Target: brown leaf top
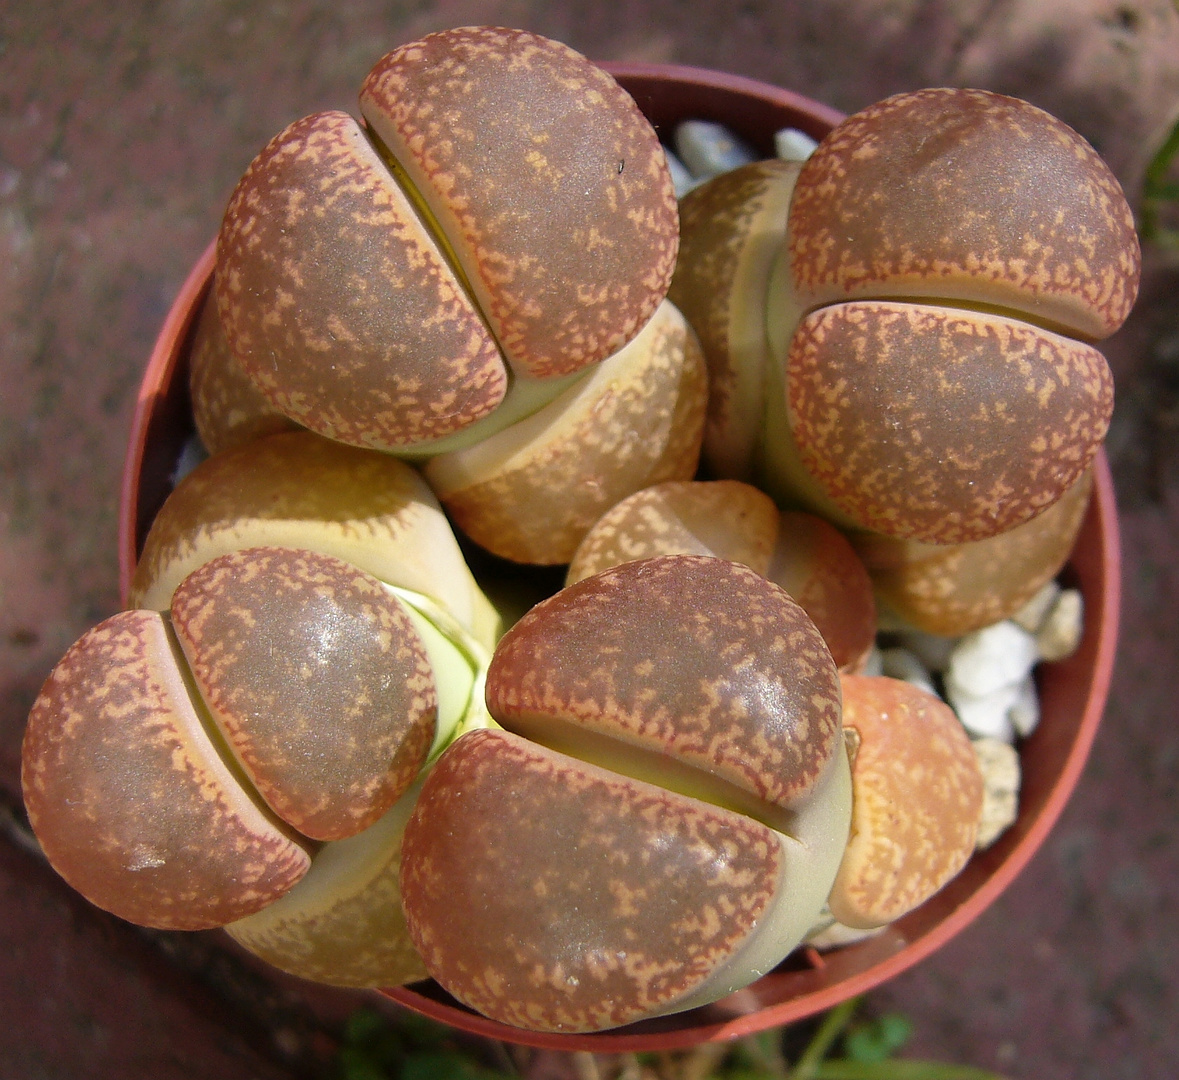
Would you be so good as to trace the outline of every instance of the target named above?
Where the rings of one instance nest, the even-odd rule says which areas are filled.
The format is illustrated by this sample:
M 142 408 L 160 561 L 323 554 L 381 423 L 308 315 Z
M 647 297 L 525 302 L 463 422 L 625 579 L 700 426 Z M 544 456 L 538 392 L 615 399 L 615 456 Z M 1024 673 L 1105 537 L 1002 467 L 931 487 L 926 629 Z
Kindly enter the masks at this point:
M 23 788 L 30 821 L 53 867 L 78 891 L 99 906 L 135 923 L 169 929 L 209 929 L 257 911 L 287 891 L 307 871 L 308 853 L 260 808 L 242 786 L 243 777 L 221 758 L 205 730 L 177 663 L 177 651 L 158 612 L 126 611 L 107 619 L 78 639 L 54 669 L 31 710 L 23 748 Z
M 522 370 L 538 378 L 569 373 L 593 364 L 621 348 L 645 324 L 666 293 L 676 258 L 679 228 L 676 204 L 662 146 L 632 99 L 604 72 L 567 46 L 525 31 L 490 27 L 465 27 L 433 34 L 392 51 L 372 69 L 361 92 L 361 111 L 416 186 L 451 244 L 506 356 Z
M 835 503 L 864 529 L 936 543 L 959 543 L 997 534 L 1030 519 L 1056 501 L 1087 469 L 1107 430 L 1113 403 L 1112 379 L 1104 357 L 1092 346 L 1001 316 L 915 304 L 863 301 L 829 306 L 806 316 L 791 345 L 786 376 L 790 423 L 805 465 Z
M 840 697 L 836 670 L 827 647 L 811 621 L 786 593 L 746 566 L 703 556 L 673 555 L 622 564 L 567 588 L 533 608 L 499 643 L 487 677 L 487 704 L 493 716 L 508 729 L 527 723 L 532 738 L 542 734 L 546 723 L 567 724 L 639 747 L 723 780 L 765 802 L 785 808 L 810 794 L 840 744 Z
M 188 576 L 176 591 L 171 607 L 172 621 L 199 690 L 227 740 L 262 795 L 277 814 L 304 834 L 318 840 L 334 840 L 355 834 L 381 816 L 418 775 L 433 740 L 437 701 L 433 675 L 422 643 L 402 605 L 375 578 L 338 559 L 308 551 L 271 547 L 246 549 L 218 557 Z
M 1126 318 L 1137 292 L 1141 258 L 1132 214 L 1116 178 L 1088 143 L 1064 123 L 1024 101 L 979 90 L 936 88 L 895 95 L 851 116 L 830 133 L 802 169 L 790 212 L 790 244 L 795 288 L 811 304 L 851 299 L 910 296 L 937 297 L 1002 306 L 1092 340 L 1110 335 Z
M 856 748 L 853 760 L 853 808 L 851 836 L 829 902 L 836 919 L 850 926 L 869 927 L 889 923 L 925 900 L 958 873 L 973 852 L 983 797 L 983 779 L 968 736 L 950 707 L 928 693 L 905 682 L 880 676 L 843 676 L 845 725 L 855 736 Z
M 452 994 L 491 1018 L 533 1030 L 588 1031 L 626 1024 L 667 1007 L 697 988 L 746 941 L 779 890 L 783 865 L 779 839 L 771 830 L 749 819 L 568 758 L 502 731 L 486 730 L 466 734 L 445 753 L 428 778 L 404 837 L 401 885 L 409 930 L 433 977 Z
M 568 585 L 623 562 L 669 554 L 709 555 L 743 563 L 764 576 L 769 568 L 779 530 L 779 511 L 771 499 L 755 487 L 735 480 L 700 481 L 672 480 L 649 486 L 618 502 L 600 518 L 578 546 L 566 575 Z
M 324 112 L 296 121 L 272 140 L 255 159 L 233 192 L 218 238 L 216 285 L 218 304 L 228 341 L 248 374 L 280 411 L 321 434 L 355 445 L 391 449 L 446 435 L 493 411 L 506 393 L 507 374 L 497 347 L 481 317 L 404 192 L 354 119 L 341 112 Z

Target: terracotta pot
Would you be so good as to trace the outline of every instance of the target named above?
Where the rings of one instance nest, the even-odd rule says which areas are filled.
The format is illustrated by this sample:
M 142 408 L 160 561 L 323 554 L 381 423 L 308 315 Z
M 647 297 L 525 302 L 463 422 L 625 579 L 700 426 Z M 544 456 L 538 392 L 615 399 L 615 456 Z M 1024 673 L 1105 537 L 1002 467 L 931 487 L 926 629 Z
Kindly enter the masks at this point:
M 1042 666 L 1038 674 L 1043 720 L 1022 746 L 1023 784 L 1018 821 L 988 850 L 975 856 L 962 873 L 930 901 L 868 941 L 821 955 L 812 950 L 801 951 L 750 987 L 705 1008 L 600 1034 L 556 1035 L 520 1031 L 473 1014 L 431 983 L 388 991 L 388 996 L 412 1009 L 471 1033 L 536 1046 L 607 1053 L 662 1050 L 739 1037 L 809 1016 L 866 991 L 909 968 L 968 926 L 1012 881 L 1044 841 L 1077 782 L 1102 716 L 1113 666 L 1119 603 L 1119 540 L 1112 480 L 1104 453 L 1097 458 L 1095 494 L 1065 574 L 1069 583 L 1081 588 L 1086 604 L 1086 628 L 1080 651 L 1064 662 Z M 193 432 L 187 394 L 187 361 L 195 316 L 211 281 L 214 253 L 211 245 L 191 272 L 165 322 L 141 384 L 123 476 L 120 511 L 120 576 L 124 596 L 146 531 L 167 494 L 179 450 Z M 794 125 L 818 138 L 841 119 L 841 113 L 792 93 L 743 78 L 695 69 L 657 65 L 605 64 L 664 135 L 681 119 L 692 117 L 722 121 L 770 157 L 773 131 Z

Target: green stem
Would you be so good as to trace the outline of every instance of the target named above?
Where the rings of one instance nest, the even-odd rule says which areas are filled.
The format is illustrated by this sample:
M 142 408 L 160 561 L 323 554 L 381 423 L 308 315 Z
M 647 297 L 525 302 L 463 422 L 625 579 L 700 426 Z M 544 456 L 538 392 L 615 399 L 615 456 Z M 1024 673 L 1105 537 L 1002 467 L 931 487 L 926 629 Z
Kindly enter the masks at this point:
M 850 998 L 832 1009 L 827 1013 L 818 1029 L 790 1074 L 790 1080 L 816 1080 L 820 1075 L 819 1069 L 835 1042 L 846 1028 L 859 1005 L 860 998 Z

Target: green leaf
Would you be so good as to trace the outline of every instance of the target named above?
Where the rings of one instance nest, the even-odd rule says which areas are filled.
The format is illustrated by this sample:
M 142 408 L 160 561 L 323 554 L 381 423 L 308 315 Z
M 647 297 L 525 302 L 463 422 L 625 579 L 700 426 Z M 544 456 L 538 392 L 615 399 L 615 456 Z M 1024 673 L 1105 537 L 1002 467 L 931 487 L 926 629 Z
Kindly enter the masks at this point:
M 1139 230 L 1142 241 L 1151 240 L 1166 246 L 1174 246 L 1177 238 L 1172 230 L 1163 229 L 1159 220 L 1160 206 L 1175 201 L 1178 196 L 1174 185 L 1167 180 L 1172 165 L 1179 153 L 1179 122 L 1177 122 L 1148 165 L 1143 179 L 1143 193 L 1139 216 Z
M 448 1045 L 453 1037 L 453 1031 L 445 1025 L 417 1013 L 407 1012 L 398 1016 L 394 1027 L 405 1044 L 411 1047 L 421 1049 L 435 1049 Z
M 856 1062 L 848 1060 L 826 1061 L 817 1066 L 813 1074 L 814 1080 L 1008 1080 L 1001 1075 L 984 1069 L 967 1066 L 949 1065 L 937 1062 L 899 1059 L 877 1062 Z
M 349 1045 L 357 1045 L 361 1043 L 383 1035 L 387 1032 L 389 1025 L 385 1018 L 371 1009 L 358 1009 L 347 1017 L 344 1027 L 344 1042 Z
M 1162 185 L 1172 163 L 1179 154 L 1179 122 L 1177 122 L 1148 165 L 1144 177 L 1144 188 L 1149 193 L 1155 193 Z
M 432 1080 L 436 1077 L 457 1080 L 490 1080 L 501 1075 L 480 1065 L 477 1061 L 454 1047 L 452 1031 L 444 1025 L 415 1013 L 386 1015 L 371 1009 L 360 1009 L 350 1015 L 345 1022 L 341 1047 L 336 1056 L 334 1075 L 341 1080 L 402 1080 L 407 1077 L 419 1080 Z
M 484 1080 L 496 1074 L 485 1069 L 458 1051 L 431 1051 L 416 1053 L 406 1058 L 398 1080 Z
M 726 1077 L 738 1071 L 743 1075 L 756 1072 L 761 1070 L 762 1056 L 755 1052 L 755 1048 L 748 1040 L 742 1039 L 732 1043 L 725 1061 L 729 1067 L 723 1072 Z
M 843 1044 L 845 1056 L 853 1061 L 874 1063 L 887 1060 L 908 1041 L 912 1032 L 912 1024 L 903 1014 L 889 1013 L 870 1021 L 855 1026 L 845 1034 Z
M 351 1015 L 345 1023 L 342 1044 L 336 1056 L 336 1072 L 345 1080 L 383 1080 L 394 1075 L 403 1055 L 401 1040 L 385 1018 L 366 1009 Z
M 388 1080 L 389 1075 L 385 1069 L 372 1061 L 367 1054 L 359 1052 L 352 1048 L 345 1047 L 340 1050 L 335 1059 L 335 1070 L 333 1075 L 338 1076 L 342 1080 Z

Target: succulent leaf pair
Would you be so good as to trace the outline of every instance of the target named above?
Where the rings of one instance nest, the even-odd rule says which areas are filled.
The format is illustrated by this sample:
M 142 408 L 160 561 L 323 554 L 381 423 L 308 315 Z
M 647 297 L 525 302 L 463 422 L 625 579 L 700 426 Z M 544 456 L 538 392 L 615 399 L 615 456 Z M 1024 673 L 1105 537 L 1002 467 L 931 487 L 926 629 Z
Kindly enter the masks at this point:
M 225 924 L 237 940 L 288 971 L 329 982 L 368 985 L 410 981 L 428 972 L 490 1012 L 560 1029 L 620 1023 L 717 997 L 777 963 L 815 922 L 842 856 L 851 801 L 835 666 L 817 629 L 785 592 L 745 566 L 693 555 L 632 562 L 569 588 L 533 610 L 503 638 L 490 665 L 474 636 L 435 613 L 436 603 L 381 581 L 331 554 L 251 543 L 300 529 L 326 548 L 352 532 L 375 565 L 401 522 L 443 566 L 429 514 L 401 493 L 402 510 L 364 515 L 324 500 L 334 468 L 375 459 L 402 485 L 411 469 L 391 459 L 298 432 L 270 436 L 209 459 L 184 481 L 156 520 L 136 588 L 148 596 L 189 557 L 200 563 L 175 589 L 169 618 L 141 609 L 115 616 L 77 643 L 51 677 L 30 719 L 26 745 L 26 795 L 31 818 L 54 866 L 91 900 L 137 922 L 186 928 Z M 519 923 L 515 945 L 575 971 L 572 956 L 612 971 L 607 998 L 588 976 L 577 1002 L 532 984 L 531 963 L 501 975 L 516 1004 L 480 999 L 463 973 L 502 938 L 477 926 L 474 911 L 500 925 L 531 896 L 544 909 Z M 250 462 L 272 467 L 250 496 L 222 482 L 223 501 L 191 501 L 213 477 L 260 473 Z M 589 872 L 591 893 L 629 888 L 613 921 L 598 903 L 567 907 L 570 889 Z M 335 789 L 353 752 L 368 764 L 351 804 Z M 353 622 L 365 627 L 381 655 L 364 659 L 342 631 Z M 486 673 L 488 709 L 508 730 L 468 731 L 489 723 L 472 701 Z M 488 894 L 456 920 L 455 899 L 482 888 Z M 348 820 L 344 828 L 308 827 L 323 813 Z M 315 512 L 299 520 L 292 511 L 309 488 Z M 428 767 L 431 744 L 444 745 L 451 730 L 461 736 Z M 364 719 L 390 727 L 390 740 L 374 738 Z M 642 971 L 648 959 L 662 968 L 656 985 Z M 460 957 L 437 938 L 458 932 Z M 209 520 L 192 519 L 193 507 L 208 507 Z M 426 765 L 425 790 L 410 786 Z M 359 670 L 360 682 L 328 676 Z M 233 542 L 248 545 L 201 560 Z
M 151 528 L 126 611 L 81 638 L 50 677 L 30 717 L 23 766 L 29 816 L 54 866 L 94 902 L 149 926 L 218 926 L 285 971 L 342 985 L 386 985 L 430 976 L 471 1007 L 510 1024 L 551 1031 L 599 1030 L 713 1001 L 776 965 L 829 911 L 848 926 L 870 928 L 897 918 L 953 877 L 973 849 L 982 793 L 974 752 L 952 712 L 916 689 L 853 674 L 872 641 L 876 595 L 916 624 L 941 627 L 997 617 L 1060 567 L 1078 527 L 1112 400 L 1108 369 L 1089 341 L 1117 328 L 1134 297 L 1139 256 L 1125 202 L 1105 167 L 1071 131 L 1023 103 L 975 91 L 925 91 L 888 100 L 841 124 L 807 163 L 757 162 L 696 189 L 682 203 L 684 242 L 674 280 L 677 222 L 665 161 L 650 126 L 611 78 L 565 47 L 521 31 L 466 27 L 401 47 L 374 67 L 360 95 L 364 123 L 337 111 L 300 119 L 264 148 L 234 192 L 219 239 L 215 291 L 196 332 L 192 367 L 195 419 L 214 455 L 178 487 Z M 465 563 L 441 506 L 481 545 L 514 561 L 570 565 L 568 587 L 533 608 L 507 632 Z M 742 479 L 820 514 L 785 512 Z M 693 482 L 702 437 L 714 483 Z
M 677 251 L 675 200 L 658 140 L 634 103 L 608 75 L 565 46 L 524 31 L 473 27 L 438 33 L 393 50 L 372 69 L 359 93 L 364 125 L 342 112 L 319 113 L 290 125 L 257 156 L 232 195 L 218 241 L 217 302 L 231 350 L 273 405 L 306 427 L 342 441 L 389 450 L 407 449 L 452 434 L 497 411 L 515 380 L 545 380 L 582 371 L 622 348 L 645 325 L 664 296 Z
M 758 162 L 709 182 L 683 198 L 681 255 L 670 295 L 701 334 L 713 381 L 704 460 L 718 475 L 754 480 L 781 501 L 807 506 L 845 529 L 938 544 L 957 544 L 991 537 L 1037 517 L 1081 480 L 1105 434 L 1112 408 L 1112 383 L 1105 360 L 1090 342 L 1116 331 L 1132 307 L 1139 279 L 1140 255 L 1131 212 L 1113 175 L 1087 143 L 1055 118 L 1022 101 L 976 90 L 931 89 L 893 96 L 837 125 L 805 163 Z
M 51 674 L 30 716 L 23 752 L 25 797 L 34 829 L 57 871 L 95 903 L 132 921 L 175 929 L 230 925 L 232 935 L 279 966 L 308 978 L 348 985 L 394 984 L 425 975 L 407 938 L 396 892 L 400 838 L 421 770 L 465 727 L 485 723 L 481 678 L 499 629 L 498 617 L 473 580 L 436 499 L 414 469 L 386 455 L 330 442 L 308 432 L 288 432 L 249 442 L 208 459 L 180 484 L 153 523 L 132 589 L 133 609 L 113 616 L 79 639 Z
M 863 558 L 884 610 L 930 632 L 959 635 L 1010 615 L 1061 569 L 1077 534 L 1092 485 L 1091 462 L 1109 424 L 1113 387 L 1106 361 L 1091 342 L 1117 330 L 1134 302 L 1141 259 L 1130 210 L 1115 179 L 1091 148 L 1065 125 L 1023 101 L 976 90 L 931 89 L 894 96 L 848 118 L 830 133 L 806 162 L 759 161 L 711 180 L 681 200 L 681 254 L 670 293 L 700 335 L 712 381 L 702 460 L 711 474 L 755 482 L 782 505 L 815 512 L 845 532 Z
M 697 465 L 707 393 L 704 365 L 693 332 L 665 300 L 678 246 L 678 217 L 666 160 L 650 123 L 609 75 L 564 45 L 523 31 L 474 26 L 435 34 L 392 51 L 371 70 L 359 94 L 363 124 L 342 112 L 315 113 L 285 128 L 252 162 L 230 199 L 218 238 L 214 296 L 202 318 L 191 373 L 197 426 L 210 450 L 293 423 L 351 445 L 375 448 L 424 462 L 431 483 L 464 532 L 497 555 L 527 563 L 564 564 L 587 527 L 616 500 L 649 483 L 692 476 Z

